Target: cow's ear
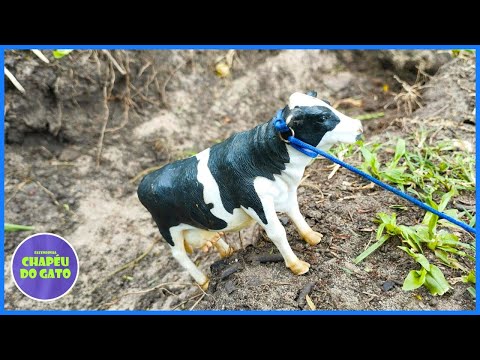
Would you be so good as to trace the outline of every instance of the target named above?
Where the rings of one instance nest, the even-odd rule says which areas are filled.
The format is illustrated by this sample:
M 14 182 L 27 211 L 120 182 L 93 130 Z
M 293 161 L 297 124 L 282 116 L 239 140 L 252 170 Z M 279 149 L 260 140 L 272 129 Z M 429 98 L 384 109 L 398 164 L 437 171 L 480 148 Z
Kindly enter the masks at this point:
M 322 101 L 331 106 L 331 104 L 328 100 L 324 99 L 322 99 Z
M 313 97 L 317 97 L 317 92 L 313 90 L 311 90 L 307 92 L 306 95 L 312 96 Z

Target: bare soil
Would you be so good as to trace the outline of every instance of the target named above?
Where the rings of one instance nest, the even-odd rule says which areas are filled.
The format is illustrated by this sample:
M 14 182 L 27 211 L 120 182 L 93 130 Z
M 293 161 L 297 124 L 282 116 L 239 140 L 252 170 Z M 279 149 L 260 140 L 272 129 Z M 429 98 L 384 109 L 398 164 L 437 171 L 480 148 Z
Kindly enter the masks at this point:
M 226 51 L 111 51 L 119 65 L 128 70 L 128 76 L 122 76 L 101 52 L 78 51 L 47 66 L 27 51 L 9 51 L 5 53 L 5 64 L 26 89 L 26 95 L 21 94 L 7 81 L 5 97 L 5 222 L 35 226 L 35 232 L 52 232 L 67 238 L 77 251 L 80 261 L 80 276 L 71 293 L 54 302 L 37 302 L 24 296 L 14 285 L 10 273 L 10 259 L 17 245 L 32 232 L 5 233 L 5 309 L 235 309 L 308 309 L 308 305 L 297 296 L 307 286 L 316 309 L 395 310 L 472 310 L 476 304 L 460 282 L 443 297 L 434 297 L 422 288 L 413 292 L 402 292 L 401 285 L 409 270 L 416 268 L 414 262 L 391 241 L 356 267 L 352 262 L 375 237 L 373 219 L 379 211 L 390 212 L 390 206 L 401 204 L 409 210 L 397 210 L 400 224 L 412 225 L 420 221 L 424 212 L 381 189 L 351 190 L 368 183 L 341 168 L 329 181 L 330 163 L 322 159 L 315 161 L 306 171 L 307 178 L 298 192 L 301 209 L 312 228 L 324 234 L 323 242 L 312 248 L 302 241 L 286 217 L 280 215 L 293 250 L 313 266 L 306 276 L 295 276 L 280 262 L 259 262 L 258 256 L 277 254 L 277 250 L 257 226 L 241 231 L 242 243 L 238 234 L 228 234 L 226 240 L 238 250 L 231 258 L 221 261 L 216 253 L 195 253 L 193 258 L 212 278 L 211 288 L 205 295 L 174 260 L 149 215 L 137 199 L 136 190 L 142 171 L 193 154 L 226 138 L 234 132 L 248 129 L 271 118 L 277 109 L 283 107 L 291 92 L 313 90 L 332 103 L 347 98 L 362 100 L 360 107 L 340 105 L 341 110 L 352 116 L 385 111 L 384 117 L 363 122 L 367 141 L 386 142 L 400 137 L 408 138 L 421 127 L 438 129 L 435 141 L 443 138 L 467 140 L 475 145 L 475 76 L 474 59 L 453 59 L 445 52 L 412 52 L 401 54 L 388 52 L 332 51 L 237 51 L 230 77 L 220 78 L 214 72 L 216 58 L 226 55 Z M 439 70 L 424 94 L 424 107 L 407 118 L 394 105 L 384 108 L 401 89 L 393 74 L 411 83 L 415 78 L 416 68 L 419 64 L 430 76 Z M 97 167 L 98 144 L 106 117 L 105 104 L 110 109 L 102 149 Z M 459 272 L 441 266 L 448 280 L 458 276 Z M 461 194 L 465 201 L 475 204 L 474 194 Z M 112 90 L 106 103 L 103 96 L 103 87 Z M 473 241 L 468 234 L 459 231 L 462 241 Z M 358 155 L 348 161 L 359 166 Z M 235 272 L 224 277 L 226 269 Z

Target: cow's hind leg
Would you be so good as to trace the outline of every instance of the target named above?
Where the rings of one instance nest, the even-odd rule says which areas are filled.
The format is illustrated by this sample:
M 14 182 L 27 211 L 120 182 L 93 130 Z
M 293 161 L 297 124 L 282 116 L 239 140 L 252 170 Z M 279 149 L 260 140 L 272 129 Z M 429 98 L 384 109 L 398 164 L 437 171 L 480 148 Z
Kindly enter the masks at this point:
M 188 256 L 186 250 L 185 245 L 184 230 L 174 228 L 170 228 L 170 232 L 174 245 L 175 246 L 170 246 L 173 256 L 178 262 L 194 279 L 202 288 L 204 290 L 208 289 L 209 280 L 207 276 L 201 272 Z

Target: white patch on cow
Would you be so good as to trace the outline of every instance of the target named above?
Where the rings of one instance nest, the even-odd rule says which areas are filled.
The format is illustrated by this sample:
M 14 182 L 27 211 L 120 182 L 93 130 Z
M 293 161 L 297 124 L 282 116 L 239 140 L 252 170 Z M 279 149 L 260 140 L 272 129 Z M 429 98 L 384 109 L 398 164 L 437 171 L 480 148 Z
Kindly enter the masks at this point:
M 207 204 L 213 204 L 213 208 L 210 210 L 213 215 L 227 222 L 233 214 L 228 213 L 224 207 L 221 199 L 219 187 L 208 167 L 208 163 L 210 151 L 210 147 L 197 154 L 196 157 L 199 161 L 197 170 L 198 176 L 197 174 L 198 180 L 204 187 L 203 192 L 204 202 Z
M 288 145 L 287 149 L 290 159 L 289 163 L 285 164 L 286 168 L 282 170 L 280 175 L 274 174 L 274 181 L 263 177 L 258 177 L 254 179 L 254 187 L 261 200 L 265 196 L 274 198 L 273 199 L 276 211 L 281 212 L 286 212 L 290 207 L 291 203 L 289 193 L 295 192 L 299 184 L 304 173 L 305 167 L 313 160 L 293 148 Z
M 325 102 L 317 98 L 298 92 L 291 94 L 289 101 L 289 108 L 292 109 L 296 106 L 322 106 L 329 109 L 340 118 L 340 122 L 333 130 L 326 133 L 317 147 L 323 150 L 328 150 L 333 145 L 339 143 L 345 143 L 350 144 L 355 142 L 358 135 L 363 132 L 362 124 L 359 120 L 351 118 L 341 113 Z M 286 120 L 287 124 L 291 121 L 291 114 Z
M 197 169 L 197 176 L 198 180 L 204 187 L 203 192 L 204 202 L 207 204 L 213 204 L 213 208 L 209 211 L 216 217 L 223 220 L 227 223 L 227 227 L 226 227 L 217 231 L 236 231 L 252 224 L 252 219 L 240 208 L 233 209 L 233 214 L 230 214 L 225 208 L 221 200 L 220 191 L 219 187 L 208 167 L 208 163 L 210 151 L 210 147 L 197 154 L 196 157 L 199 161 Z

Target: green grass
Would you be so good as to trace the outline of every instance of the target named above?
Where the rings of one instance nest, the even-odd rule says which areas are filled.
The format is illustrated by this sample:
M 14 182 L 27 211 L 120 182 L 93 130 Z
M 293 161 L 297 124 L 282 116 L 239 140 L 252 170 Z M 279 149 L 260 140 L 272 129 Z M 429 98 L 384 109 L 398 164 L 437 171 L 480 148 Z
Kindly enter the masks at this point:
M 34 227 L 31 226 L 19 225 L 7 223 L 4 223 L 4 226 L 5 232 L 24 231 L 29 231 L 34 230 Z
M 429 132 L 422 130 L 407 140 L 399 139 L 394 143 L 378 144 L 361 144 L 360 151 L 362 158 L 361 169 L 375 177 L 412 195 L 436 209 L 473 226 L 476 224 L 476 216 L 465 210 L 447 209 L 448 204 L 460 193 L 475 192 L 475 159 L 473 155 L 457 148 L 452 141 L 440 141 L 430 146 L 427 142 Z M 467 243 L 463 242 L 451 231 L 459 228 L 445 220 L 440 220 L 437 215 L 426 212 L 420 224 L 412 226 L 397 224 L 396 212 L 388 213 L 379 212 L 374 220 L 378 225 L 375 242 L 359 255 L 354 262 L 358 264 L 392 238 L 398 238 L 403 243 L 398 247 L 418 262 L 419 268 L 411 270 L 406 276 L 402 290 L 409 291 L 425 286 L 434 295 L 443 295 L 452 287 L 436 264 L 456 269 L 467 275 L 461 278 L 466 282 L 475 283 L 475 274 L 473 269 L 475 265 L 475 242 Z M 354 145 L 336 147 L 333 152 L 337 154 L 342 150 L 346 159 L 356 153 Z M 476 298 L 475 287 L 468 287 L 468 292 Z M 389 207 L 405 210 L 403 206 Z

